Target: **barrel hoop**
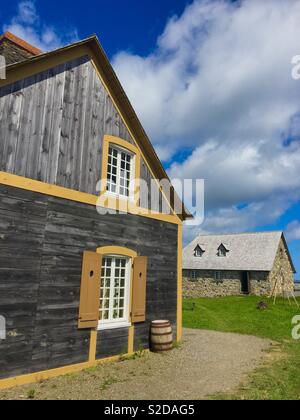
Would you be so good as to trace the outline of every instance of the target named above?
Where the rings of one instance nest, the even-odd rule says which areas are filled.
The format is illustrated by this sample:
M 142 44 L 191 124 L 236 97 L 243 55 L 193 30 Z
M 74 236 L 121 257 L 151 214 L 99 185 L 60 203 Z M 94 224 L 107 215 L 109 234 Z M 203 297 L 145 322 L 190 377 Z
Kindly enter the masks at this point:
M 171 324 L 166 324 L 164 325 L 158 325 L 160 326 L 155 325 L 151 325 L 151 328 L 155 329 L 159 329 L 164 328 L 171 327 Z
M 152 345 L 155 349 L 155 346 L 162 346 L 173 345 L 173 341 L 166 343 L 152 343 Z
M 167 336 L 173 333 L 171 332 L 167 333 L 160 333 L 162 334 L 156 333 L 151 333 L 151 336 L 162 336 L 160 337 L 164 336 Z

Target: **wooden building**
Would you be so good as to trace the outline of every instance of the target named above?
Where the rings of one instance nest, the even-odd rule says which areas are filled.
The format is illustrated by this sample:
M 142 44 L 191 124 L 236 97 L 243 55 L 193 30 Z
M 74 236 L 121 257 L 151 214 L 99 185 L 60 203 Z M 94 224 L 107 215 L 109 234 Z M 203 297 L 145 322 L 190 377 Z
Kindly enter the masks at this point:
M 98 40 L 95 36 L 54 51 L 43 53 L 7 32 L 0 39 L 0 54 L 4 55 L 8 64 L 6 78 L 0 82 L 0 318 L 5 320 L 6 340 L 0 340 L 0 389 L 78 370 L 149 346 L 149 323 L 156 319 L 169 319 L 172 323 L 176 339 L 181 340 L 182 269 L 181 260 L 182 222 L 190 216 L 186 210 L 179 212 L 176 194 L 172 188 L 169 196 L 160 188 L 159 181 L 168 177 L 114 72 Z M 152 194 L 157 195 L 156 208 L 149 211 Z M 140 178 L 143 188 L 135 184 Z M 152 190 L 144 187 L 154 183 Z

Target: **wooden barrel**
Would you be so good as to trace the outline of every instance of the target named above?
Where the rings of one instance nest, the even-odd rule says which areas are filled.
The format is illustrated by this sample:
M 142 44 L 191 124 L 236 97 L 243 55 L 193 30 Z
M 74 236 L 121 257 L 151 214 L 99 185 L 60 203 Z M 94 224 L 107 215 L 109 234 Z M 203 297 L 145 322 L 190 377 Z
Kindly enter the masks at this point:
M 151 334 L 150 332 L 151 340 L 151 350 L 154 352 L 164 352 L 172 350 L 173 346 L 173 336 L 171 323 L 168 321 L 153 321 L 151 324 Z

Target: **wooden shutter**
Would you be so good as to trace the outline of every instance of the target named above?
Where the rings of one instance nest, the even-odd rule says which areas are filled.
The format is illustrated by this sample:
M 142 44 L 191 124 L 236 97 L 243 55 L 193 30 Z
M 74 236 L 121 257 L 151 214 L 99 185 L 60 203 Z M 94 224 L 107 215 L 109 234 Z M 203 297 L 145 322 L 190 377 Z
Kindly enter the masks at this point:
M 134 323 L 145 322 L 146 318 L 146 297 L 147 275 L 147 271 L 148 257 L 138 257 L 134 259 L 133 268 L 133 277 L 132 300 L 132 322 Z
M 99 319 L 100 295 L 100 283 L 101 273 L 102 257 L 100 254 L 93 252 L 85 251 L 83 257 L 80 299 L 79 320 L 78 327 L 79 329 L 92 328 L 97 327 Z

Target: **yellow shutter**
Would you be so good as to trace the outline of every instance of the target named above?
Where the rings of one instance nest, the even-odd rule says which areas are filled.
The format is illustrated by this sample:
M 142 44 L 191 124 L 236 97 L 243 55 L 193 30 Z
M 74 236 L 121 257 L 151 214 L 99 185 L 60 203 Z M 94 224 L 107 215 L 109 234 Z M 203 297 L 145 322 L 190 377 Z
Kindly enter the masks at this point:
M 102 257 L 100 254 L 93 252 L 85 251 L 83 257 L 82 272 L 80 296 L 79 320 L 78 327 L 79 329 L 92 328 L 97 327 L 99 319 L 100 293 L 100 283 L 101 273 Z
M 133 268 L 133 276 L 132 299 L 132 322 L 134 323 L 145 322 L 146 318 L 146 295 L 147 277 L 147 273 L 148 257 L 138 257 L 134 259 Z

